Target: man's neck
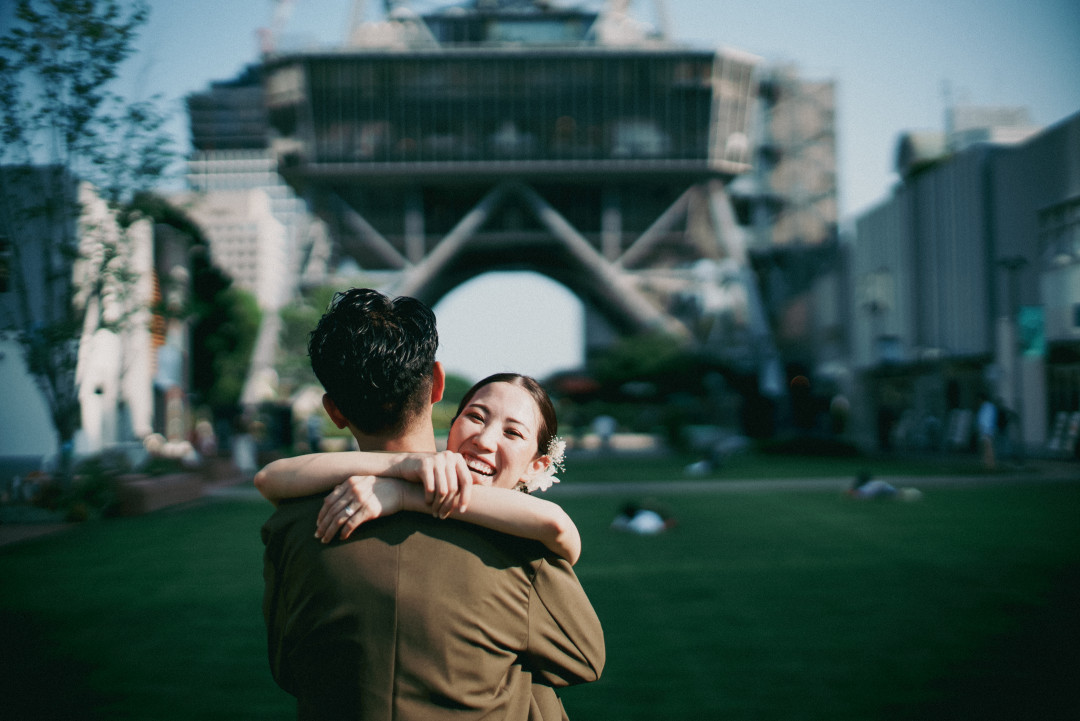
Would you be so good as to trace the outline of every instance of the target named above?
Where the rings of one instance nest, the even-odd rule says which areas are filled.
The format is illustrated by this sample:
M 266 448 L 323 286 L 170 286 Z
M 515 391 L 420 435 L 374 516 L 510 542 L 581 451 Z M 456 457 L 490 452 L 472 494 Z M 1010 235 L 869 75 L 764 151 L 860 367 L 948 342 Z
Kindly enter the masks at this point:
M 361 451 L 403 452 L 433 452 L 437 450 L 434 437 L 433 425 L 429 422 L 414 424 L 403 433 L 395 436 L 383 436 L 363 434 L 353 429 L 353 434 Z

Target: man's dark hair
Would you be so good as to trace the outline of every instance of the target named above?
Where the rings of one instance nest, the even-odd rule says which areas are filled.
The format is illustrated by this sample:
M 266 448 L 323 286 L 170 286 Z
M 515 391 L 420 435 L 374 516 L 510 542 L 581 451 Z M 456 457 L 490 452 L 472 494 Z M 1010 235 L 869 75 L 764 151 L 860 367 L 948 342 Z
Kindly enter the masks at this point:
M 371 435 L 397 435 L 404 431 L 416 415 L 424 410 L 430 395 L 438 338 L 435 316 L 422 302 L 410 297 L 391 298 L 371 289 L 355 288 L 336 294 L 329 307 L 310 336 L 308 349 L 313 371 L 341 413 L 363 433 Z

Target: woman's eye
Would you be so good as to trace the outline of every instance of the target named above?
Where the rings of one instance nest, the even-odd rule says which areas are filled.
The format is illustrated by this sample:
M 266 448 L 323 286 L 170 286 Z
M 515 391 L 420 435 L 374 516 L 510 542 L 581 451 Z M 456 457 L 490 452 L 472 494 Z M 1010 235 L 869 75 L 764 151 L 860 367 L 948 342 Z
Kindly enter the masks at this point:
M 518 438 L 524 438 L 523 434 L 519 431 L 512 429 L 506 431 L 507 435 Z

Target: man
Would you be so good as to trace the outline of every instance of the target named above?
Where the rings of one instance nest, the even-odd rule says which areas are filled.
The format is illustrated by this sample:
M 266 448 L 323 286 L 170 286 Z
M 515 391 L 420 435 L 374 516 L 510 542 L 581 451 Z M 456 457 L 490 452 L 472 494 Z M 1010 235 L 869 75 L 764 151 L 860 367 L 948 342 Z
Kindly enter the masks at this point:
M 988 470 L 993 470 L 995 466 L 995 437 L 997 429 L 997 408 L 986 392 L 980 392 L 979 397 L 980 404 L 977 412 L 976 419 L 980 448 L 984 467 Z
M 299 719 L 538 719 L 565 716 L 552 688 L 597 679 L 606 656 L 599 621 L 568 563 L 549 554 L 539 544 L 460 522 L 404 512 L 362 525 L 347 541 L 323 544 L 313 536 L 322 497 L 283 501 L 263 528 L 266 585 L 264 603 L 271 667 L 277 684 L 297 697 Z M 370 289 L 355 289 L 338 295 L 312 335 L 309 345 L 312 367 L 325 389 L 324 406 L 334 423 L 351 430 L 361 450 L 435 452 L 431 408 L 442 396 L 445 375 L 434 359 L 438 342 L 434 316 L 422 303 L 410 298 L 389 299 Z

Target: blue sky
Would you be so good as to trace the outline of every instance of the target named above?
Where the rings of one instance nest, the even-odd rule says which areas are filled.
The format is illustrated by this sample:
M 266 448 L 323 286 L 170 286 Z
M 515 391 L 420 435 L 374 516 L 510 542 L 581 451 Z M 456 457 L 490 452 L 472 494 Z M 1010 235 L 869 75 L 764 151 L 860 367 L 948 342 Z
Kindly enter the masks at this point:
M 1050 125 L 1080 111 L 1080 1 L 1062 0 L 668 0 L 663 3 L 671 37 L 696 47 L 734 47 L 769 60 L 794 63 L 804 78 L 836 80 L 838 153 L 841 219 L 846 219 L 885 198 L 895 180 L 892 167 L 896 139 L 903 130 L 943 128 L 946 84 L 955 102 L 965 104 L 1026 106 L 1036 124 Z M 451 294 L 436 309 L 442 330 L 444 363 L 472 378 L 509 368 L 542 376 L 553 369 L 578 364 L 581 356 L 581 309 L 575 298 L 560 286 L 534 275 L 509 277 L 485 275 Z M 188 147 L 182 97 L 216 80 L 230 78 L 258 56 L 257 30 L 272 24 L 273 0 L 151 0 L 151 19 L 140 41 L 140 54 L 129 63 L 124 92 L 142 97 L 161 92 L 178 117 L 173 124 L 181 151 Z M 293 43 L 304 39 L 327 46 L 343 39 L 354 4 L 352 0 L 295 0 L 283 35 Z M 643 17 L 654 17 L 653 2 L 635 0 L 633 6 Z M 369 16 L 382 6 L 382 0 L 367 0 Z

